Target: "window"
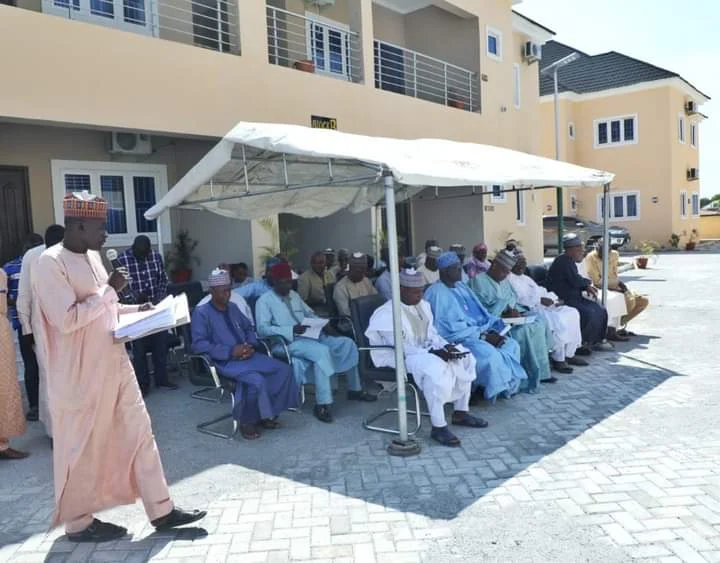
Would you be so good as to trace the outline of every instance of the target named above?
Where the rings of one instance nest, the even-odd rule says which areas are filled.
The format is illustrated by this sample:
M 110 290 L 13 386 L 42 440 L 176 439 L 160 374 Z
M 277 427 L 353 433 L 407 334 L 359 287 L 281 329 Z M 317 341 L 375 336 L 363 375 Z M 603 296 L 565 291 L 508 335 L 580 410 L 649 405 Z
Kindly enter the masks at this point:
M 515 191 L 516 201 L 516 223 L 519 225 L 525 225 L 525 191 Z
M 691 203 L 692 217 L 696 217 L 700 215 L 700 197 L 698 192 L 692 194 L 691 199 Z
M 599 148 L 637 143 L 637 115 L 610 118 L 606 118 L 594 121 L 595 139 L 595 148 Z M 574 125 L 573 128 L 573 136 L 570 138 L 574 138 Z
M 513 99 L 515 108 L 520 108 L 521 104 L 521 70 L 519 64 L 515 63 L 513 66 L 513 92 L 514 96 Z
M 691 124 L 690 127 L 690 145 L 694 148 L 698 147 L 697 146 L 697 124 Z
M 501 61 L 502 59 L 502 32 L 499 31 L 488 26 L 486 31 L 487 41 L 486 53 L 489 58 Z
M 575 140 L 575 125 L 573 122 L 569 122 L 568 125 L 568 135 L 569 139 L 574 140 Z
M 686 218 L 687 216 L 687 204 L 688 200 L 686 191 L 682 191 L 680 194 L 680 212 L 681 218 Z
M 108 245 L 130 245 L 138 234 L 147 234 L 153 242 L 157 242 L 158 221 L 149 221 L 144 218 L 144 214 L 161 197 L 167 192 L 167 174 L 165 165 L 156 165 L 104 162 L 86 162 L 53 160 L 51 163 L 56 222 L 62 222 L 62 199 L 65 193 L 86 190 L 94 194 L 100 195 L 108 201 L 108 219 L 107 223 Z M 163 219 L 163 233 L 169 233 L 169 225 L 167 219 Z
M 640 196 L 639 192 L 626 192 L 622 193 L 610 193 L 611 202 L 610 211 L 610 218 L 617 220 L 636 220 L 640 218 L 640 205 L 639 207 Z M 597 210 L 598 221 L 602 222 L 604 215 L 604 198 L 601 193 L 598 197 L 598 212 Z
M 152 21 L 158 18 L 148 11 L 157 9 L 152 8 L 148 0 L 44 0 L 42 4 L 44 12 L 61 16 L 67 18 L 89 22 L 139 33 L 152 34 L 153 29 Z M 68 13 L 72 7 L 72 14 Z
M 502 191 L 502 186 L 498 185 L 492 185 L 491 203 L 505 203 L 507 200 L 507 193 Z
M 348 27 L 333 21 L 325 19 L 311 13 L 306 13 L 307 22 L 306 31 L 308 57 L 314 61 L 316 72 L 336 76 L 340 76 L 349 80 L 351 75 L 350 60 L 351 53 L 350 44 L 350 31 Z
M 228 4 L 222 0 L 195 0 L 191 3 L 192 9 L 192 19 L 194 44 L 223 52 L 229 52 L 230 48 L 230 42 L 228 16 Z
M 678 139 L 680 143 L 685 143 L 685 118 L 683 114 L 678 114 Z

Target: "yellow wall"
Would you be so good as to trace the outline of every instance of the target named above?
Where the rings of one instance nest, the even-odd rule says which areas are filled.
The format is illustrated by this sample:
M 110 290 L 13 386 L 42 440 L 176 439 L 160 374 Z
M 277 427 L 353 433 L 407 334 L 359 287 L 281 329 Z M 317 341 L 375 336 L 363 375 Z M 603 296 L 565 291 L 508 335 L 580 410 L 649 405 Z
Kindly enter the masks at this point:
M 708 215 L 699 217 L 699 231 L 701 239 L 713 239 L 717 240 L 720 239 L 720 215 Z

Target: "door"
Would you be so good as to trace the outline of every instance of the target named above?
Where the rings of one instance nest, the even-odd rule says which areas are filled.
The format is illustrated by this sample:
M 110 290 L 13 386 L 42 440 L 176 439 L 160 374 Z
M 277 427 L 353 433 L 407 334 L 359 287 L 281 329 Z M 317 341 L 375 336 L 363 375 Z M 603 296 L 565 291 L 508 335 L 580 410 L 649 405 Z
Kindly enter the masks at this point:
M 0 266 L 21 254 L 24 242 L 32 231 L 32 226 L 28 174 L 28 170 L 24 167 L 7 167 L 0 166 Z

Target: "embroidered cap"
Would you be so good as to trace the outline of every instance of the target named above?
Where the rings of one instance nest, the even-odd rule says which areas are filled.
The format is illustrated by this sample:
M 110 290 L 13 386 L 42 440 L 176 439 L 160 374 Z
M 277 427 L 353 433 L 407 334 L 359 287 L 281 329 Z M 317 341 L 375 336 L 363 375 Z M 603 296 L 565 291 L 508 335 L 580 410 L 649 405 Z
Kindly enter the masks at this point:
M 442 253 L 443 252 L 441 247 L 435 246 L 430 246 L 427 251 L 426 254 L 428 258 L 435 258 L 435 259 L 439 258 Z
M 208 279 L 208 287 L 212 288 L 215 287 L 222 287 L 231 285 L 231 281 L 230 277 L 229 272 L 223 269 L 215 268 L 211 273 Z
M 91 194 L 86 190 L 78 192 L 67 193 L 63 199 L 63 213 L 66 218 L 70 217 L 74 218 L 104 220 L 107 219 L 107 201 L 101 197 Z
M 424 278 L 421 273 L 418 272 L 414 269 L 408 268 L 400 272 L 400 284 L 402 287 L 413 288 L 422 288 L 425 286 L 425 282 Z
M 512 269 L 515 265 L 517 261 L 516 255 L 510 251 L 503 249 L 497 253 L 494 259 L 494 263 L 496 263 L 508 269 Z
M 456 253 L 447 251 L 441 254 L 437 260 L 437 265 L 439 269 L 444 269 L 456 265 L 460 265 L 460 260 Z
M 582 240 L 577 234 L 573 233 L 569 233 L 563 237 L 563 246 L 565 249 L 575 247 L 582 246 Z

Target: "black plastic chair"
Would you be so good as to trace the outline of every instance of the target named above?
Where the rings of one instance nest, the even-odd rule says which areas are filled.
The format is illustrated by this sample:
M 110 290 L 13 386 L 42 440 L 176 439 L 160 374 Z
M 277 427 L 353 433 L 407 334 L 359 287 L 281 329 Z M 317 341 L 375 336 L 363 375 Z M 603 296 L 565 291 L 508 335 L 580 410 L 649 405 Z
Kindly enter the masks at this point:
M 190 282 L 174 283 L 168 284 L 167 290 L 169 294 L 175 296 L 186 293 L 190 310 L 191 312 L 199 302 L 206 294 L 202 287 L 202 284 L 198 281 L 188 281 Z
M 359 360 L 358 367 L 361 378 L 382 382 L 396 383 L 396 369 L 388 367 L 375 367 L 371 357 L 371 350 L 394 350 L 394 346 L 371 346 L 365 334 L 368 327 L 370 319 L 377 308 L 383 305 L 386 300 L 382 295 L 372 295 L 358 298 L 351 301 L 351 309 L 352 319 L 359 351 Z M 405 381 L 406 388 L 410 388 L 415 404 L 415 409 L 408 409 L 407 413 L 415 416 L 415 428 L 407 432 L 411 436 L 417 433 L 421 426 L 423 413 L 420 408 L 420 398 L 418 390 L 411 378 L 411 374 L 407 374 Z M 387 408 L 367 418 L 363 422 L 363 427 L 369 430 L 392 434 L 399 434 L 399 430 L 382 426 L 374 426 L 373 423 L 387 414 L 398 413 L 398 407 Z
M 544 286 L 547 278 L 548 271 L 546 265 L 529 265 L 526 270 L 527 274 L 540 286 Z

